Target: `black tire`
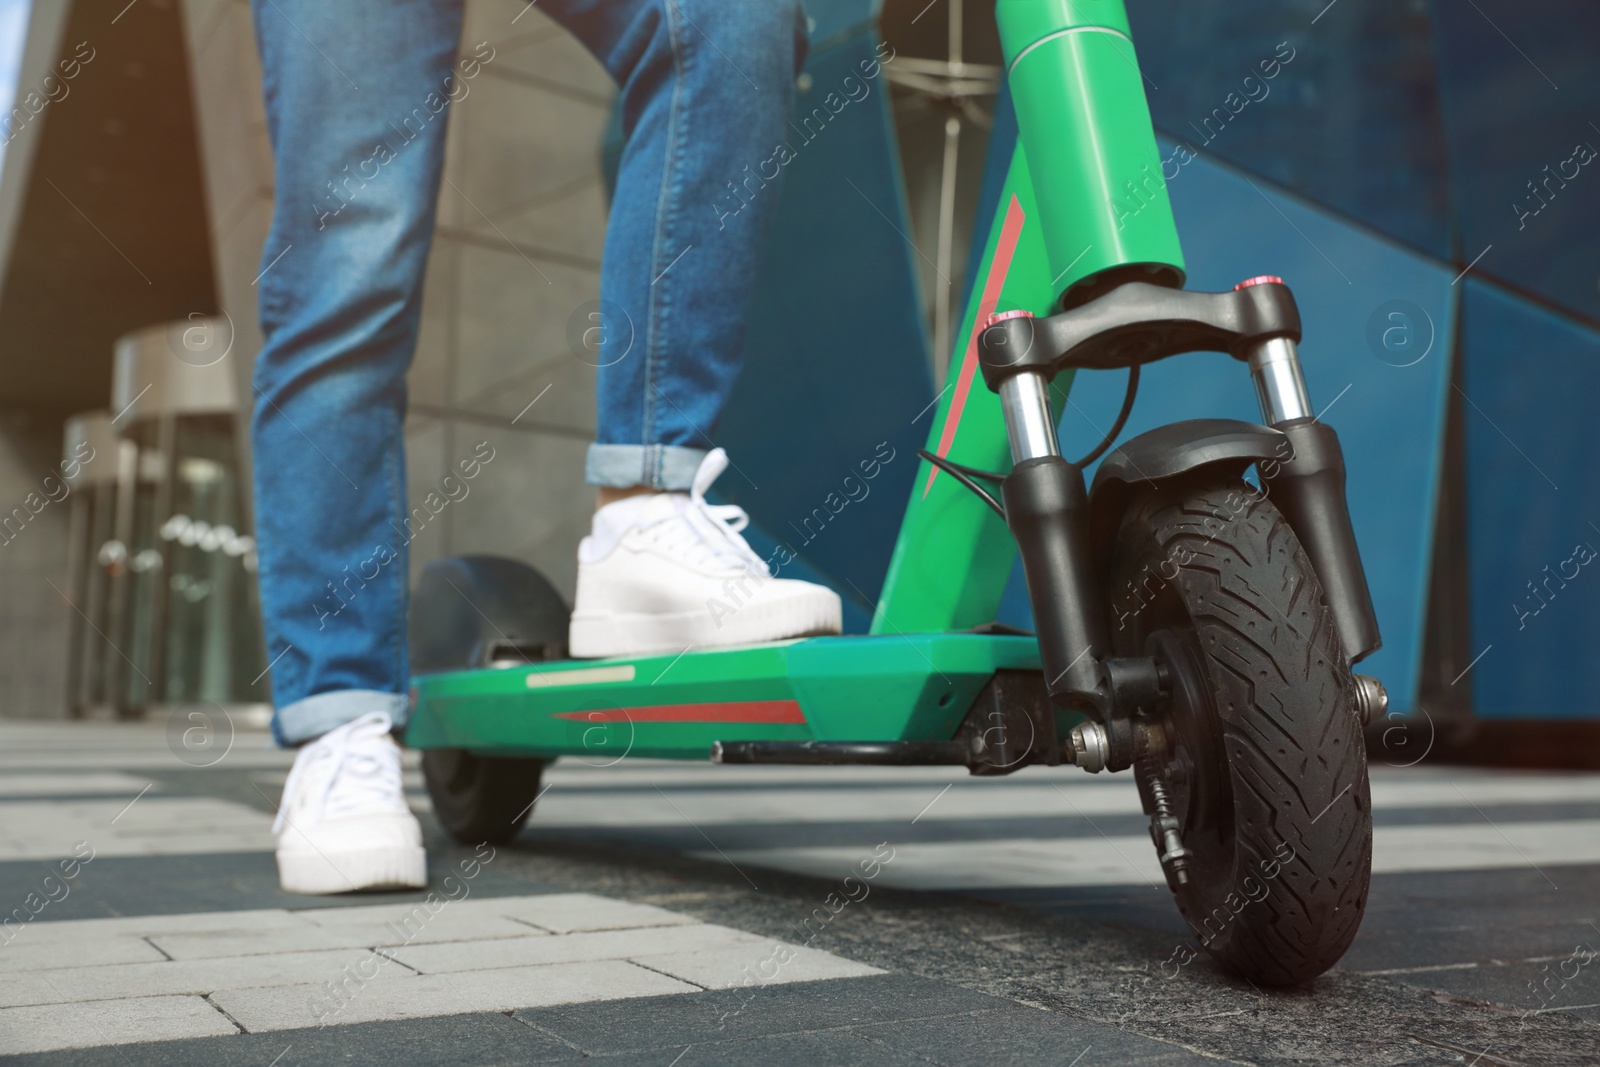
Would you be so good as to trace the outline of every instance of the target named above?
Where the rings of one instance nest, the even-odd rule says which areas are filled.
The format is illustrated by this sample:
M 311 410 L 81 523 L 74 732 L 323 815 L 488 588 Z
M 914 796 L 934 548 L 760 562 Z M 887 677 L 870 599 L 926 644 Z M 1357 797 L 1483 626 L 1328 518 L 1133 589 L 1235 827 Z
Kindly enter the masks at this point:
M 538 797 L 545 760 L 481 756 L 462 749 L 424 750 L 422 760 L 424 776 L 437 819 L 451 836 L 464 844 L 502 843 L 516 836 L 526 822 Z
M 536 570 L 518 561 L 489 556 L 439 558 L 426 564 L 413 592 L 410 608 L 410 652 L 413 674 L 491 667 L 497 663 L 563 658 L 570 612 L 557 591 Z M 422 770 L 437 819 L 452 837 L 465 844 L 502 843 L 516 836 L 531 814 L 547 759 L 482 755 L 463 749 L 432 749 L 423 751 Z
M 535 569 L 519 561 L 486 555 L 437 558 L 425 564 L 411 596 L 409 616 L 409 648 L 412 674 L 425 674 L 489 666 L 496 661 L 513 662 L 564 659 L 571 612 L 556 589 Z
M 1303 985 L 1335 964 L 1353 940 L 1363 914 L 1370 880 L 1372 821 L 1365 749 L 1354 705 L 1350 673 L 1314 570 L 1290 527 L 1270 501 L 1239 479 L 1210 478 L 1163 487 L 1136 500 L 1125 515 L 1112 559 L 1112 643 L 1118 655 L 1138 655 L 1158 646 L 1177 664 L 1167 722 L 1173 758 L 1135 766 L 1147 812 L 1153 810 L 1154 786 L 1166 785 L 1190 858 L 1186 885 L 1169 877 L 1179 908 L 1201 946 L 1225 968 L 1259 985 Z

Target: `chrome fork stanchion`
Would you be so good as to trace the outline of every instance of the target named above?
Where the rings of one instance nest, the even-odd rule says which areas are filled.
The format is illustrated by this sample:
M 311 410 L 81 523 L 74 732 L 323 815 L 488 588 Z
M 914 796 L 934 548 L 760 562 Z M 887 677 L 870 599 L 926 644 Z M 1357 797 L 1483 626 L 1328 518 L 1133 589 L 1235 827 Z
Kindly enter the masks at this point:
M 1011 376 L 1001 383 L 999 394 L 1014 463 L 1036 458 L 1059 456 L 1060 451 L 1052 415 L 1047 382 L 1042 373 L 1022 372 Z
M 1033 368 L 1021 358 L 1005 361 L 1018 369 L 1000 380 L 997 387 L 1014 466 L 1001 485 L 1005 520 L 1017 544 L 1032 604 L 1046 686 L 1053 700 L 1065 707 L 1095 708 L 1104 702 L 1098 675 L 1098 658 L 1110 646 L 1105 634 L 1103 597 L 1089 551 L 1087 494 L 1081 470 L 1061 457 L 1050 400 L 1050 367 Z M 1033 318 L 1027 311 L 1011 311 L 989 319 L 990 329 L 1011 318 Z M 1021 344 L 1032 345 L 1032 331 L 1012 330 Z
M 1262 488 L 1272 490 L 1276 506 L 1295 533 L 1318 576 L 1348 663 L 1354 663 L 1381 646 L 1381 636 L 1346 503 L 1346 472 L 1337 434 L 1315 417 L 1308 396 L 1295 343 L 1287 337 L 1272 337 L 1249 346 L 1243 353 L 1249 363 L 1264 422 L 1282 432 L 1292 453 L 1274 462 L 1270 482 L 1262 471 Z M 1265 276 L 1242 281 L 1235 290 L 1282 279 Z M 1377 690 L 1366 693 L 1367 708 L 1377 707 Z
M 1292 420 L 1311 417 L 1312 411 L 1294 342 L 1287 338 L 1272 338 L 1255 345 L 1246 352 L 1264 421 L 1271 426 Z
M 1260 342 L 1246 351 L 1264 422 L 1271 425 L 1313 416 L 1295 343 L 1285 336 Z M 1240 291 L 1261 283 L 1282 284 L 1282 278 L 1264 274 L 1241 282 L 1233 288 Z

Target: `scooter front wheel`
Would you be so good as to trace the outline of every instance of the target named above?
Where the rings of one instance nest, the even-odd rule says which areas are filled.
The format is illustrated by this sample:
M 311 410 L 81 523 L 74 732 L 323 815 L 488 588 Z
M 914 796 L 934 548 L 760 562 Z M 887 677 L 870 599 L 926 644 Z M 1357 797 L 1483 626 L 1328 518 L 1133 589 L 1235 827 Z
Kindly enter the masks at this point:
M 1112 643 L 1119 655 L 1159 654 L 1170 674 L 1165 753 L 1136 763 L 1135 770 L 1147 814 L 1164 809 L 1177 819 L 1186 860 L 1166 863 L 1169 885 L 1198 944 L 1225 968 L 1258 984 L 1280 986 L 1306 983 L 1333 965 L 1351 944 L 1363 913 L 1370 879 L 1372 835 L 1368 772 L 1349 670 L 1314 570 L 1289 525 L 1265 495 L 1237 478 L 1180 482 L 1145 494 L 1126 511 L 1112 561 Z M 1159 852 L 1171 853 L 1153 829 Z

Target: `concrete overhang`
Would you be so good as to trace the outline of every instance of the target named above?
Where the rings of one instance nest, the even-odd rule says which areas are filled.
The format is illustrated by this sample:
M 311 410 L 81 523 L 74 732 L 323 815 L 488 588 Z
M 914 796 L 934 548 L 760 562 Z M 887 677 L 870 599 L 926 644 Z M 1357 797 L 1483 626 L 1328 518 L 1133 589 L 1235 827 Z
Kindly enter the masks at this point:
M 60 415 L 110 403 L 116 338 L 143 326 L 216 313 L 217 303 L 181 7 L 175 0 L 142 0 L 126 7 L 89 0 L 34 0 L 21 67 L 13 132 L 0 176 L 0 405 Z

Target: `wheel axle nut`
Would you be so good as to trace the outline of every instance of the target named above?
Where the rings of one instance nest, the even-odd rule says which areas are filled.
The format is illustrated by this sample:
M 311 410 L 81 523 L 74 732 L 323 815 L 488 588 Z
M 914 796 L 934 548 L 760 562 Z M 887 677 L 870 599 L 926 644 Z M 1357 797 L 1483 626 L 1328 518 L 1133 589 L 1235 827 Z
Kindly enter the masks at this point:
M 1385 716 L 1388 708 L 1388 696 L 1385 688 L 1379 680 L 1374 677 L 1354 673 L 1354 704 L 1357 715 L 1364 726 L 1369 725 Z
M 1089 773 L 1097 773 L 1106 767 L 1109 754 L 1109 739 L 1103 724 L 1086 722 L 1075 727 L 1070 731 L 1065 755 L 1068 760 Z

